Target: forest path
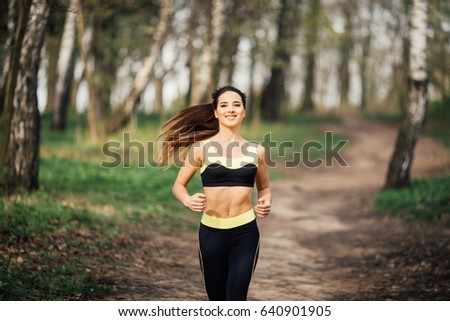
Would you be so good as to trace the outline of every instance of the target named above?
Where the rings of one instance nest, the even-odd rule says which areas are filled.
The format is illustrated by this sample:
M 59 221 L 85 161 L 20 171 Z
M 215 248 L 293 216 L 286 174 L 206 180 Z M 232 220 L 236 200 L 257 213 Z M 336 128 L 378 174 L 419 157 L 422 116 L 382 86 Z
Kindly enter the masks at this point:
M 388 162 L 394 146 L 397 130 L 395 126 L 352 117 L 344 117 L 341 124 L 321 125 L 318 130 L 340 132 L 350 140 L 341 155 L 349 166 L 341 167 L 335 162 L 332 167 L 322 166 L 314 169 L 302 167 L 284 169 L 289 179 L 271 183 L 273 198 L 273 210 L 268 218 L 258 221 L 261 233 L 261 250 L 259 260 L 249 292 L 249 300 L 448 300 L 450 296 L 450 229 L 406 222 L 398 218 L 375 213 L 371 210 L 375 194 L 383 185 Z M 109 297 L 103 298 L 114 300 L 206 300 L 197 257 L 197 231 L 159 230 L 141 231 L 139 239 L 132 240 L 138 251 L 119 253 L 119 259 L 127 264 L 110 270 L 102 276 L 113 281 L 116 291 Z M 413 177 L 426 177 L 450 172 L 450 157 L 447 149 L 431 138 L 421 137 L 418 142 L 412 173 Z

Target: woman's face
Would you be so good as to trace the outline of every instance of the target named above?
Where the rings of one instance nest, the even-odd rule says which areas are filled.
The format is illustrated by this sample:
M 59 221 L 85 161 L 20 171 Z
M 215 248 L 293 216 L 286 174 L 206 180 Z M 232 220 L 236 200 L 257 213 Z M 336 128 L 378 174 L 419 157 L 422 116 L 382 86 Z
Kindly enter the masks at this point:
M 234 127 L 239 126 L 243 119 L 245 115 L 245 109 L 242 100 L 241 96 L 237 93 L 233 91 L 228 91 L 221 94 L 218 98 L 218 102 L 217 107 L 215 110 L 215 115 L 221 125 L 228 127 Z

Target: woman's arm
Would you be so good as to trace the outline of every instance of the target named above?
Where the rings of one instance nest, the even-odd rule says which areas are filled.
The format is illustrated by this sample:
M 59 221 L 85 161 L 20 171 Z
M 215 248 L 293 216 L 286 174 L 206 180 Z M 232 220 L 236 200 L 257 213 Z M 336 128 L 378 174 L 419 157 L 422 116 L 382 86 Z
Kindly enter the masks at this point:
M 257 216 L 264 218 L 270 213 L 272 201 L 272 194 L 269 186 L 268 169 L 266 162 L 265 155 L 265 150 L 262 145 L 258 145 L 257 149 L 258 157 L 259 157 L 258 168 L 256 178 L 256 183 L 258 194 L 258 203 L 255 207 L 255 212 Z
M 183 165 L 180 169 L 177 177 L 172 188 L 172 192 L 176 199 L 189 208 L 194 211 L 198 212 L 202 212 L 206 207 L 206 203 L 205 194 L 201 193 L 196 193 L 191 196 L 188 192 L 186 187 L 189 182 L 202 163 L 202 144 L 199 142 L 193 144 L 190 148 L 186 157 Z

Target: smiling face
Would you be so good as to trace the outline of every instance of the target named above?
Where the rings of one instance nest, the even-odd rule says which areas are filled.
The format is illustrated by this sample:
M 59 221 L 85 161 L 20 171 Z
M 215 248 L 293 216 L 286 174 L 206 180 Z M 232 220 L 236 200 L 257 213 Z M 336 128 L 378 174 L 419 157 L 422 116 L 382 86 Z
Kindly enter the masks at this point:
M 218 97 L 218 101 L 217 106 L 214 113 L 220 124 L 224 126 L 232 128 L 240 125 L 245 115 L 245 108 L 241 96 L 237 93 L 233 91 L 226 91 Z

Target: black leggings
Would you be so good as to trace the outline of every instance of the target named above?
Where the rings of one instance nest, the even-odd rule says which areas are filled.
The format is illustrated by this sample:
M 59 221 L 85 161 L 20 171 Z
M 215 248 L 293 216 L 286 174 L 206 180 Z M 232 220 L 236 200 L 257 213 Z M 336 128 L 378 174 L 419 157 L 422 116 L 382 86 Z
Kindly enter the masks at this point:
M 257 262 L 259 250 L 259 231 L 257 226 L 256 219 L 244 225 L 228 229 L 219 229 L 210 227 L 200 224 L 199 235 L 199 257 L 206 290 L 209 300 L 214 301 L 223 300 L 242 301 L 247 299 L 247 295 L 249 284 Z

